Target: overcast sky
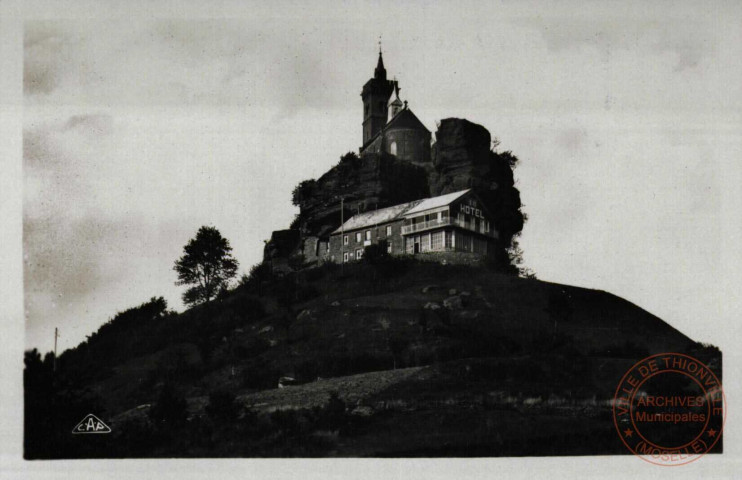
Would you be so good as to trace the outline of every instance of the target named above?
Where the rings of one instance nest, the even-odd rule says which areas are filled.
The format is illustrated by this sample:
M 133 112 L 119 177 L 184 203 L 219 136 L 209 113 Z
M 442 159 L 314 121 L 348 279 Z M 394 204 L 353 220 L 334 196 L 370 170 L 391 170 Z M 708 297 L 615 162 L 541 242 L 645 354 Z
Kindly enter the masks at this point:
M 732 266 L 739 260 L 742 121 L 741 10 L 738 2 L 684 3 L 582 3 L 561 10 L 546 2 L 456 3 L 391 2 L 339 3 L 327 8 L 308 8 L 302 3 L 276 3 L 260 8 L 229 3 L 150 13 L 121 2 L 103 21 L 95 8 L 28 14 L 24 29 L 23 212 L 27 346 L 50 350 L 55 325 L 62 331 L 61 348 L 71 348 L 118 312 L 162 294 L 174 309 L 183 310 L 172 264 L 201 225 L 214 225 L 230 240 L 243 271 L 261 260 L 263 244 L 273 230 L 287 227 L 297 210 L 290 203 L 290 191 L 300 180 L 321 176 L 345 152 L 358 149 L 362 136 L 361 87 L 374 71 L 380 34 L 387 71 L 400 81 L 402 97 L 432 132 L 440 118 L 463 117 L 483 125 L 522 160 L 515 174 L 529 220 L 521 236 L 526 263 L 540 279 L 610 291 L 654 313 L 694 339 L 722 345 L 738 335 L 739 274 Z

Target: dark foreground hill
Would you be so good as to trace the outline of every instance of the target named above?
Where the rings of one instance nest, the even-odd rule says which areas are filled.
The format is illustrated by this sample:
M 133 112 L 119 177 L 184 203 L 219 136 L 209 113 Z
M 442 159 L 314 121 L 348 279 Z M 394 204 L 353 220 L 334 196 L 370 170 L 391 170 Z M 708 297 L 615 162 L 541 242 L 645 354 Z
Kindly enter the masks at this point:
M 720 353 L 714 348 L 697 344 L 657 317 L 609 293 L 494 273 L 486 268 L 434 264 L 392 258 L 375 264 L 330 265 L 278 278 L 256 275 L 218 300 L 180 314 L 168 313 L 162 300 L 155 300 L 117 316 L 84 344 L 60 357 L 57 373 L 52 377 L 44 363 L 27 354 L 26 455 L 30 458 L 162 456 L 478 456 L 626 454 L 614 430 L 609 405 L 619 379 L 634 362 L 650 354 L 672 351 L 693 353 L 721 370 Z M 89 412 L 108 422 L 113 431 L 107 436 L 70 436 L 70 429 Z M 289 387 L 277 388 L 281 377 L 294 378 Z

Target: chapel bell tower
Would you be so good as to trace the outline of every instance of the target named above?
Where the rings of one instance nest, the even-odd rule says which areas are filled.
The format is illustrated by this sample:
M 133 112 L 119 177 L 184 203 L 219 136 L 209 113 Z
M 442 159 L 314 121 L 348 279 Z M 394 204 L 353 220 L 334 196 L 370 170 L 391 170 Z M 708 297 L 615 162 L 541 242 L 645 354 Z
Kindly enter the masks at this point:
M 364 114 L 363 127 L 363 145 L 373 138 L 382 128 L 386 124 L 388 116 L 388 102 L 391 95 L 397 85 L 396 81 L 387 80 L 387 73 L 384 67 L 381 49 L 380 50 L 377 65 L 374 72 L 374 77 L 368 80 L 364 86 L 361 94 L 363 103 Z

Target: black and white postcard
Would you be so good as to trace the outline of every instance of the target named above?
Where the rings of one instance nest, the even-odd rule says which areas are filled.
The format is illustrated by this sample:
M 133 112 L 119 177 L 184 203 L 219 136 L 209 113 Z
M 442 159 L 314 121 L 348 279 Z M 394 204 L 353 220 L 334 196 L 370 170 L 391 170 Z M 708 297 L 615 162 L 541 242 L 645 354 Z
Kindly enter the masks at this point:
M 67 469 L 133 478 L 140 469 L 172 479 L 211 471 L 219 477 L 376 478 L 584 476 L 730 478 L 742 468 L 735 413 L 738 400 L 742 220 L 742 6 L 737 2 L 397 2 L 375 1 L 301 2 L 2 2 L 3 245 L 3 308 L 8 310 L 3 402 L 8 408 L 2 467 L 12 477 L 49 478 Z

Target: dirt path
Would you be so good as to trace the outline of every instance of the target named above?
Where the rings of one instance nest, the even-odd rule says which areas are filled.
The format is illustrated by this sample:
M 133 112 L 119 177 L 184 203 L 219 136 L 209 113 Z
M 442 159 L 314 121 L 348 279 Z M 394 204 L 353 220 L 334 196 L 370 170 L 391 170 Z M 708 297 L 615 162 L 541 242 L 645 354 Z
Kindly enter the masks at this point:
M 330 397 L 331 392 L 336 391 L 341 399 L 349 406 L 353 406 L 359 401 L 383 390 L 396 383 L 406 380 L 426 367 L 413 367 L 401 369 L 367 373 L 349 376 L 318 380 L 314 382 L 302 385 L 286 387 L 282 389 L 269 390 L 238 396 L 238 400 L 251 409 L 267 412 L 279 409 L 289 409 L 308 408 L 325 405 Z

